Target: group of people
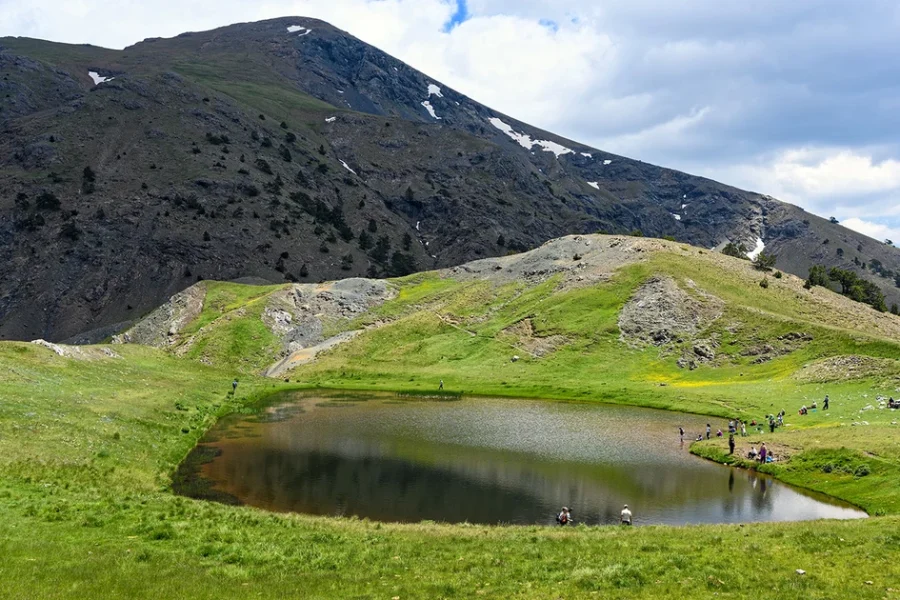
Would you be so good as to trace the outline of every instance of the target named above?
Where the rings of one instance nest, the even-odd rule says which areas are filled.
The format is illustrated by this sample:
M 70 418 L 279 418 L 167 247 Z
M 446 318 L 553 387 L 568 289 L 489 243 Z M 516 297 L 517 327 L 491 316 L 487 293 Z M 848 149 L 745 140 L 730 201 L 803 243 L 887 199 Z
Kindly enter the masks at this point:
M 818 406 L 816 401 L 813 401 L 809 408 L 806 405 L 802 405 L 798 412 L 798 414 L 802 416 L 807 415 L 811 411 L 816 413 Z M 823 410 L 828 410 L 829 408 L 830 400 L 828 395 L 826 395 L 823 402 Z
M 771 454 L 766 446 L 765 442 L 762 442 L 759 451 L 753 445 L 747 454 L 747 458 L 762 463 L 774 462 L 774 456 Z
M 561 526 L 569 525 L 574 523 L 571 513 L 571 509 L 564 506 L 556 518 L 557 523 Z M 620 521 L 622 525 L 632 525 L 632 521 L 633 515 L 626 503 L 620 514 Z

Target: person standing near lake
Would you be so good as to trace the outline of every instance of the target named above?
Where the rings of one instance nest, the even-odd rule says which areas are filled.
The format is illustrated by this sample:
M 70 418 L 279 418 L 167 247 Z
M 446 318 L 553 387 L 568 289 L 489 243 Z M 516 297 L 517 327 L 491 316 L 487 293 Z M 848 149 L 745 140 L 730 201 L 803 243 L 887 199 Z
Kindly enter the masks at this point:
M 711 425 L 708 423 L 707 422 L 706 429 L 706 439 L 709 440 L 711 436 Z
M 741 437 L 746 437 L 747 435 L 746 428 L 746 424 L 747 423 L 741 422 Z
M 626 503 L 621 513 L 621 524 L 631 526 L 632 524 L 632 513 L 629 509 L 628 505 Z
M 765 442 L 763 442 L 758 453 L 758 459 L 761 463 L 765 463 L 768 452 Z
M 679 427 L 680 441 L 683 442 L 684 440 L 684 431 L 683 427 Z
M 823 402 L 823 410 L 828 410 L 829 408 L 829 397 L 826 393 L 826 395 Z
M 728 442 L 729 446 L 729 455 L 734 455 L 735 445 L 734 433 L 730 433 Z
M 233 394 L 237 393 L 236 392 L 236 389 L 238 385 L 238 381 L 236 377 L 232 382 Z
M 439 390 L 443 390 L 444 386 L 444 383 L 442 379 L 439 382 Z

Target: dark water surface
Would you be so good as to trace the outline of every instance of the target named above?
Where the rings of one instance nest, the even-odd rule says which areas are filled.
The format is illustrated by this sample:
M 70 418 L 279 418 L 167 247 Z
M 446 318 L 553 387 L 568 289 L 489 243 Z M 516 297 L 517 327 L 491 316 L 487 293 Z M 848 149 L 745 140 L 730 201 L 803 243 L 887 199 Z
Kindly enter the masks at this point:
M 466 399 L 455 401 L 401 400 L 393 396 L 321 394 L 298 393 L 283 395 L 260 416 L 235 415 L 220 422 L 181 469 L 191 471 L 188 493 L 202 497 L 217 497 L 272 510 L 327 515 L 354 515 L 382 521 L 550 524 L 562 505 L 572 508 L 575 521 L 590 524 L 614 524 L 624 503 L 633 509 L 635 524 L 723 523 L 865 517 L 865 513 L 827 497 L 804 492 L 755 473 L 727 468 L 689 455 L 687 444 L 679 443 L 678 426 L 694 437 L 705 429 L 706 417 L 630 407 L 502 399 Z M 727 423 L 712 420 L 713 432 Z

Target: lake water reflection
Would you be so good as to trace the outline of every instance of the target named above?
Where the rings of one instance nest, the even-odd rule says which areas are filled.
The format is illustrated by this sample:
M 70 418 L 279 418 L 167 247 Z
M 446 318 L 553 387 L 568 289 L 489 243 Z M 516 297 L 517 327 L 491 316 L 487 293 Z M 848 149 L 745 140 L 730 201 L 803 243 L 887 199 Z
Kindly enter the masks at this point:
M 722 523 L 864 517 L 865 513 L 826 497 L 809 494 L 755 473 L 723 467 L 689 455 L 687 442 L 679 443 L 678 426 L 694 437 L 706 428 L 707 417 L 628 407 L 509 399 L 465 399 L 451 402 L 401 400 L 391 396 L 361 395 L 326 395 L 283 394 L 262 416 L 231 416 L 220 423 L 194 452 L 217 455 L 194 472 L 218 497 L 272 510 L 327 515 L 354 515 L 382 521 L 418 522 L 422 520 L 481 523 L 551 524 L 560 506 L 571 506 L 576 521 L 591 524 L 613 524 L 625 502 L 633 509 L 635 524 Z M 712 421 L 713 430 L 727 426 L 723 421 Z

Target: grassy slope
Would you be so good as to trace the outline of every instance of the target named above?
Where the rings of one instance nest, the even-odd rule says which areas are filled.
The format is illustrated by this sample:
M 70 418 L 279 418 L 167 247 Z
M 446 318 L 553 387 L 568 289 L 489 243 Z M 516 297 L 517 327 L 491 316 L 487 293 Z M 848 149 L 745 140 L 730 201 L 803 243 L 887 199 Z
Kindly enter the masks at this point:
M 347 519 L 326 520 L 197 502 L 170 494 L 167 482 L 176 465 L 218 413 L 243 407 L 276 385 L 246 374 L 257 365 L 245 363 L 236 400 L 226 395 L 233 372 L 139 347 L 112 347 L 124 358 L 75 361 L 27 344 L 2 343 L 0 351 L 0 554 L 0 581 L 9 597 L 284 598 L 592 597 L 643 598 L 724 596 L 757 599 L 763 589 L 780 598 L 894 598 L 900 570 L 896 555 L 900 517 L 889 516 L 848 523 L 834 522 L 724 526 L 571 529 L 564 531 L 537 527 L 397 526 Z M 803 318 L 804 306 L 788 288 L 740 286 L 712 268 L 685 265 L 676 255 L 662 255 L 621 270 L 611 283 L 599 287 L 558 292 L 555 280 L 533 288 L 511 283 L 496 290 L 482 283 L 460 283 L 425 274 L 401 280 L 399 298 L 358 322 L 332 326 L 336 330 L 388 317 L 392 324 L 371 330 L 293 376 L 308 385 L 426 390 L 442 377 L 447 387 L 477 392 L 623 402 L 726 415 L 758 416 L 784 406 L 794 427 L 762 439 L 798 452 L 786 466 L 766 467 L 782 478 L 847 498 L 875 513 L 900 513 L 897 488 L 900 449 L 889 411 L 866 411 L 867 427 L 831 426 L 854 419 L 877 391 L 896 387 L 896 371 L 848 382 L 801 382 L 793 376 L 802 364 L 824 356 L 858 353 L 897 359 L 900 348 L 876 335 L 825 327 Z M 721 323 L 723 366 L 684 372 L 656 350 L 626 349 L 618 340 L 617 313 L 631 293 L 648 275 L 658 272 L 686 273 L 702 287 L 731 302 Z M 222 366 L 240 355 L 265 350 L 272 341 L 254 329 L 265 290 L 209 283 L 208 303 L 192 329 L 207 337 L 204 357 Z M 750 365 L 739 349 L 759 338 L 767 340 L 800 328 L 816 337 L 807 347 L 763 365 Z M 527 315 L 538 333 L 566 335 L 571 342 L 544 359 L 529 358 L 503 329 Z M 828 391 L 834 409 L 797 421 L 793 407 Z M 702 453 L 724 460 L 716 441 L 694 445 Z M 871 472 L 863 478 L 852 475 L 863 463 Z

